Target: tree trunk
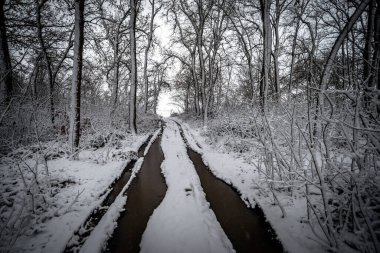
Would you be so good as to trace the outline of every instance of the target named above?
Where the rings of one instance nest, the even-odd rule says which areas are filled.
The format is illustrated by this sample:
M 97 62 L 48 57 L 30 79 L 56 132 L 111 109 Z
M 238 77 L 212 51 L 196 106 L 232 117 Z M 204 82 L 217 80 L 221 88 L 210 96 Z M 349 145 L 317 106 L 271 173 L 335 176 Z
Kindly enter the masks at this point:
M 377 4 L 375 16 L 375 22 L 374 29 L 375 27 L 374 36 L 374 48 L 373 57 L 372 61 L 373 67 L 370 83 L 371 87 L 374 88 L 380 89 L 380 1 L 377 1 Z
M 231 17 L 230 19 L 231 21 L 239 38 L 240 43 L 241 42 L 244 53 L 247 60 L 248 70 L 249 80 L 249 84 L 252 90 L 251 93 L 251 98 L 252 102 L 254 98 L 254 88 L 253 73 L 252 62 L 252 58 L 251 54 L 250 49 L 248 46 L 248 44 L 245 39 L 243 34 L 236 25 L 233 19 Z M 241 24 L 242 26 L 242 22 L 240 22 Z M 244 29 L 243 26 L 242 29 Z
M 191 55 L 191 67 L 192 65 L 191 71 L 193 79 L 194 85 L 194 101 L 195 111 L 198 116 L 200 114 L 199 97 L 199 90 L 198 79 L 196 73 L 196 65 L 195 61 L 196 61 L 195 51 L 196 49 L 195 44 L 193 49 L 193 53 Z
M 154 92 L 153 99 L 153 113 L 156 114 L 157 114 L 157 105 L 158 97 L 159 93 L 158 88 L 157 76 L 158 75 L 154 74 L 153 83 Z
M 136 119 L 136 104 L 137 82 L 137 70 L 136 47 L 136 41 L 135 32 L 136 28 L 137 8 L 137 0 L 130 0 L 131 11 L 130 24 L 130 43 L 131 65 L 131 74 L 130 97 L 130 111 L 129 120 L 130 128 L 133 134 L 137 134 Z
M 70 121 L 69 144 L 71 148 L 71 152 L 74 153 L 77 151 L 79 145 L 80 131 L 80 110 L 81 94 L 82 72 L 83 49 L 84 39 L 84 4 L 85 0 L 75 0 L 75 28 L 74 35 L 75 33 L 74 46 L 73 73 L 72 78 L 71 108 Z
M 187 81 L 186 83 L 186 87 L 185 102 L 185 113 L 188 113 L 189 111 L 189 100 L 190 86 L 190 82 Z
M 0 99 L 0 106 L 4 101 L 7 105 L 9 103 L 12 95 L 13 90 L 12 79 L 12 69 L 6 32 L 5 18 L 4 9 L 5 0 L 0 0 L 0 38 L 1 42 L 0 49 Z
M 111 116 L 111 122 L 117 107 L 118 96 L 119 84 L 119 80 L 120 70 L 119 72 L 120 67 L 119 52 L 119 34 L 117 33 L 115 37 L 116 37 L 113 43 L 114 43 L 114 48 L 113 63 L 115 69 L 114 70 L 113 90 L 112 99 L 113 101 L 111 102 L 112 104 L 110 116 Z
M 275 44 L 273 53 L 274 69 L 274 88 L 276 95 L 276 99 L 280 100 L 280 90 L 279 71 L 279 64 L 278 60 L 279 54 L 279 42 L 280 44 L 279 37 L 279 30 L 280 14 L 281 10 L 280 9 L 280 5 L 279 0 L 276 0 L 276 14 L 274 28 L 275 40 Z
M 205 92 L 206 80 L 206 75 L 204 59 L 203 54 L 203 28 L 204 27 L 200 28 L 198 39 L 198 51 L 199 59 L 201 74 L 201 91 L 202 107 L 201 112 L 204 117 L 204 113 L 206 102 Z
M 372 0 L 369 5 L 367 21 L 367 28 L 366 35 L 365 46 L 363 54 L 363 58 L 364 62 L 363 63 L 363 71 L 364 79 L 368 78 L 370 74 L 371 62 L 372 42 L 374 30 L 374 8 L 375 0 Z
M 292 44 L 291 57 L 290 74 L 289 82 L 289 86 L 288 91 L 290 96 L 293 86 L 293 75 L 294 69 L 295 55 L 295 51 L 297 43 L 298 34 L 300 23 L 300 21 L 298 17 L 297 22 L 293 39 Z
M 334 44 L 333 48 L 331 50 L 326 63 L 324 67 L 320 84 L 321 93 L 323 93 L 327 88 L 328 82 L 330 78 L 333 65 L 333 63 L 337 54 L 339 49 L 348 33 L 350 31 L 357 20 L 364 11 L 366 7 L 372 0 L 363 0 L 363 1 L 355 11 L 352 15 L 347 23 L 343 29 L 340 33 Z
M 144 70 L 145 96 L 144 101 L 145 99 L 144 108 L 144 112 L 147 113 L 148 107 L 148 96 L 149 88 L 147 71 L 148 55 L 150 49 L 153 36 L 153 29 L 155 13 L 155 0 L 152 0 L 151 3 L 151 15 L 149 28 L 149 32 L 147 41 L 147 45 L 145 49 L 144 66 Z
M 36 14 L 37 32 L 38 38 L 41 48 L 43 56 L 45 61 L 47 73 L 48 74 L 49 92 L 50 111 L 51 115 L 51 122 L 53 125 L 55 120 L 54 109 L 55 111 L 54 104 L 53 94 L 54 92 L 54 88 L 53 73 L 50 59 L 48 55 L 46 46 L 43 38 L 42 29 L 43 29 L 41 21 L 41 10 L 43 6 L 44 2 L 40 4 L 40 0 L 35 0 L 36 10 Z
M 264 110 L 266 103 L 268 90 L 269 80 L 270 62 L 271 56 L 272 34 L 270 20 L 270 8 L 271 0 L 260 0 L 261 8 L 261 14 L 263 26 L 263 55 L 262 68 L 260 84 L 260 94 L 261 106 L 262 110 Z

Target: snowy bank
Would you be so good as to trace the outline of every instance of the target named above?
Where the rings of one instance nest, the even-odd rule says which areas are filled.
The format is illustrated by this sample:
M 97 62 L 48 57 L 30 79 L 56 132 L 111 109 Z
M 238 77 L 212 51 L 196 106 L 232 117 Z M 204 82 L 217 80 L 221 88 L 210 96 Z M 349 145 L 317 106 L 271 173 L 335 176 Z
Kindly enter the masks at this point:
M 137 152 L 139 148 L 147 139 L 149 134 L 131 137 L 122 142 L 122 148 L 105 147 L 95 150 L 84 150 L 80 152 L 78 160 L 71 160 L 67 158 L 60 158 L 53 160 L 47 160 L 45 165 L 36 154 L 34 159 L 29 158 L 19 161 L 3 158 L 0 163 L 1 183 L 2 200 L 12 203 L 1 207 L 1 222 L 2 228 L 0 250 L 14 252 L 62 252 L 69 240 L 91 213 L 104 199 L 110 191 L 109 187 L 121 174 L 125 167 Z M 49 172 L 47 175 L 46 164 Z
M 261 182 L 265 181 L 264 176 L 259 173 L 255 165 L 249 164 L 239 155 L 231 153 L 222 153 L 219 149 L 217 152 L 214 148 L 207 144 L 205 139 L 200 134 L 202 130 L 201 128 L 194 130 L 190 128 L 187 124 L 176 119 L 181 125 L 186 138 L 191 148 L 201 154 L 205 163 L 210 169 L 214 175 L 234 187 L 241 195 L 242 200 L 246 203 L 248 207 L 254 207 L 257 203 L 263 211 L 267 219 L 277 234 L 286 251 L 293 253 L 299 253 L 310 252 L 314 253 L 327 251 L 318 241 L 307 222 L 306 200 L 300 196 L 295 196 L 291 197 L 287 194 L 279 192 L 275 193 L 285 211 L 286 215 L 284 218 L 281 210 L 276 203 L 270 190 Z

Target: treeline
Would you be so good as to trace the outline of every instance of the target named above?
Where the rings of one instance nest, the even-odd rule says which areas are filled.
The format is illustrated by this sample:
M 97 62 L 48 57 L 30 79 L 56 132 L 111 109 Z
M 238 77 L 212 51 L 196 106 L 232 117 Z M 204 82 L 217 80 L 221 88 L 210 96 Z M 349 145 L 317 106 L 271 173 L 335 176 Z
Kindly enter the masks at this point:
M 26 0 L 18 1 L 1 1 L 0 16 L 1 51 L 0 56 L 1 87 L 0 91 L 1 113 L 1 141 L 2 151 L 6 152 L 20 145 L 35 142 L 37 131 L 39 141 L 55 139 L 68 136 L 73 150 L 78 147 L 80 131 L 90 127 L 107 128 L 117 128 L 124 127 L 132 132 L 137 132 L 136 115 L 137 108 L 145 108 L 145 112 L 156 111 L 158 97 L 165 79 L 168 63 L 152 59 L 152 54 L 158 51 L 158 42 L 154 34 L 156 28 L 155 19 L 163 4 L 154 0 L 146 1 L 128 1 L 89 0 L 67 1 Z
M 309 96 L 315 106 L 323 107 L 325 98 L 323 94 L 333 91 L 349 94 L 356 90 L 361 90 L 366 98 L 366 106 L 375 111 L 378 104 L 374 91 L 379 89 L 379 19 L 380 10 L 376 1 L 323 1 L 290 0 L 230 1 L 224 0 L 202 1 L 181 1 L 168 2 L 168 18 L 172 24 L 175 32 L 174 42 L 180 49 L 167 52 L 167 54 L 179 60 L 181 64 L 181 70 L 176 81 L 183 91 L 182 97 L 184 110 L 202 114 L 206 125 L 208 114 L 218 111 L 226 104 L 252 103 L 265 109 L 268 99 L 287 102 L 296 97 Z
M 307 204 L 307 219 L 318 241 L 331 251 L 345 251 L 349 248 L 364 252 L 379 252 L 379 203 L 380 119 L 379 87 L 380 37 L 380 2 L 375 0 L 259 0 L 255 1 L 201 0 L 175 0 L 167 2 L 167 14 L 174 31 L 173 46 L 165 54 L 178 60 L 180 67 L 175 80 L 178 100 L 186 113 L 202 119 L 206 135 L 219 146 L 223 143 L 229 149 L 246 154 L 264 178 L 274 203 L 280 207 L 284 217 L 287 215 L 280 196 L 287 192 L 287 197 L 302 196 Z

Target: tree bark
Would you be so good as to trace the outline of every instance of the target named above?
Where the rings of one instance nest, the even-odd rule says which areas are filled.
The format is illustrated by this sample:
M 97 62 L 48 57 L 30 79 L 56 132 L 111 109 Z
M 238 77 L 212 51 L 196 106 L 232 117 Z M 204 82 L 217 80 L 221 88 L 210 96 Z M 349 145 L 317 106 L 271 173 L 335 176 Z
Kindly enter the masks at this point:
M 155 11 L 155 0 L 151 0 L 151 14 L 149 27 L 149 31 L 147 41 L 147 45 L 145 49 L 144 60 L 144 80 L 145 92 L 144 101 L 145 99 L 144 108 L 144 112 L 147 113 L 148 107 L 148 96 L 149 88 L 147 71 L 148 55 L 150 49 L 153 36 L 153 32 L 154 32 L 153 28 L 154 24 L 154 19 L 156 14 Z
M 137 0 L 130 0 L 131 11 L 130 24 L 130 43 L 131 65 L 131 74 L 130 97 L 130 111 L 129 120 L 130 128 L 133 134 L 137 134 L 136 119 L 136 104 L 137 82 L 137 70 L 136 47 L 136 39 L 135 32 L 136 28 L 137 8 Z
M 11 62 L 8 45 L 6 30 L 5 18 L 4 9 L 5 0 L 1 0 L 0 3 L 0 44 L 1 42 L 0 49 L 0 80 L 1 78 L 0 87 L 0 103 L 1 105 L 4 101 L 7 105 L 9 103 L 12 95 L 13 90 L 12 79 L 12 69 Z
M 80 134 L 80 117 L 81 95 L 82 71 L 83 50 L 84 38 L 84 4 L 85 0 L 75 0 L 75 14 L 74 49 L 73 70 L 72 81 L 71 104 L 70 123 L 69 140 L 69 144 L 71 148 L 71 152 L 74 153 L 78 150 Z
M 299 18 L 297 18 L 297 22 L 295 30 L 293 37 L 291 55 L 291 60 L 290 71 L 289 86 L 288 91 L 290 96 L 293 86 L 293 79 L 294 67 L 295 57 L 295 53 L 297 42 L 299 27 L 300 26 L 300 22 Z
M 270 20 L 270 10 L 271 0 L 260 0 L 261 8 L 261 14 L 263 26 L 263 55 L 262 68 L 260 84 L 260 93 L 261 109 L 264 110 L 266 105 L 268 89 L 269 81 L 270 62 L 271 56 L 272 34 Z
M 340 33 L 334 44 L 333 48 L 332 48 L 328 57 L 322 73 L 322 75 L 320 83 L 320 88 L 322 94 L 327 88 L 327 85 L 331 75 L 331 71 L 333 66 L 333 63 L 337 54 L 339 49 L 348 33 L 352 28 L 353 26 L 360 16 L 364 11 L 367 6 L 372 0 L 363 0 L 363 1 L 358 7 L 352 15 L 347 23 L 343 29 Z
M 276 14 L 275 18 L 274 25 L 275 43 L 273 52 L 274 70 L 274 88 L 276 95 L 276 99 L 280 100 L 280 90 L 279 71 L 279 64 L 278 60 L 279 56 L 279 48 L 280 44 L 279 37 L 279 24 L 280 20 L 281 8 L 279 0 L 276 0 Z
M 46 68 L 48 76 L 49 90 L 50 114 L 51 112 L 51 123 L 54 124 L 55 120 L 54 109 L 55 111 L 54 104 L 53 91 L 54 87 L 52 66 L 51 65 L 51 61 L 48 55 L 47 50 L 43 36 L 42 31 L 43 27 L 41 21 L 41 10 L 45 2 L 40 3 L 40 1 L 39 0 L 35 0 L 36 10 L 36 14 L 37 32 L 38 38 L 41 48 L 42 53 L 44 58 Z

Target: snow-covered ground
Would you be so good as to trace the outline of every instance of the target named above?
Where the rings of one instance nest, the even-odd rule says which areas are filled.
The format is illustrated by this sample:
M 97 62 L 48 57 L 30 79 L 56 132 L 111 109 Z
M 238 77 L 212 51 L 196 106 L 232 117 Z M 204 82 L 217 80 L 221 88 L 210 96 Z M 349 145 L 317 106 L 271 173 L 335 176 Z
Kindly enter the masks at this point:
M 78 160 L 71 160 L 67 158 L 61 158 L 46 161 L 50 175 L 46 174 L 46 165 L 39 160 L 38 156 L 31 156 L 27 159 L 20 159 L 19 163 L 12 159 L 4 158 L 0 161 L 1 191 L 1 236 L 0 251 L 23 252 L 62 252 L 70 238 L 86 219 L 95 207 L 99 205 L 110 191 L 109 187 L 115 179 L 119 177 L 127 164 L 147 138 L 148 134 L 132 136 L 121 142 L 122 146 L 116 149 L 110 146 L 98 149 L 94 151 L 84 150 L 80 152 Z
M 16 164 L 11 160 L 1 160 L 0 169 L 2 181 L 1 210 L 2 242 L 0 250 L 5 252 L 8 248 L 13 252 L 62 252 L 73 234 L 87 218 L 95 207 L 99 206 L 109 191 L 109 185 L 120 176 L 124 167 L 130 160 L 127 154 L 134 154 L 149 135 L 131 137 L 122 143 L 121 149 L 106 147 L 93 151 L 85 150 L 80 153 L 78 161 L 62 158 L 47 161 L 49 176 L 45 171 L 44 163 L 34 166 L 37 160 L 31 158 L 25 159 L 25 164 Z M 217 220 L 206 199 L 194 166 L 187 154 L 186 145 L 181 136 L 179 128 L 173 120 L 167 120 L 161 143 L 165 158 L 161 166 L 168 188 L 164 198 L 149 220 L 141 242 L 141 252 L 234 252 L 233 247 Z M 233 153 L 224 153 L 207 144 L 207 140 L 201 135 L 202 129 L 192 129 L 185 123 L 181 122 L 184 134 L 191 148 L 201 154 L 205 164 L 209 166 L 214 175 L 231 185 L 239 191 L 242 199 L 248 206 L 252 207 L 258 204 L 277 234 L 286 251 L 293 253 L 304 252 L 325 252 L 325 248 L 318 241 L 307 222 L 306 205 L 305 199 L 296 193 L 292 196 L 276 192 L 277 197 L 286 214 L 283 219 L 283 212 L 275 202 L 272 192 L 266 186 L 265 181 L 253 164 L 247 162 L 243 157 Z M 119 195 L 87 239 L 80 252 L 101 252 L 116 226 L 118 218 L 127 199 L 124 193 L 139 170 L 143 162 L 141 157 L 134 166 L 131 178 Z M 44 198 L 44 208 L 34 205 L 35 213 L 27 212 L 32 194 L 36 200 Z M 145 154 L 158 134 L 158 130 L 145 150 Z M 49 183 L 49 187 L 41 184 L 36 186 L 35 181 Z M 11 226 L 17 233 L 6 233 Z M 38 180 L 33 172 L 37 172 Z M 49 188 L 51 192 L 43 191 Z
M 262 182 L 266 180 L 260 174 L 254 164 L 248 164 L 240 154 L 228 153 L 223 153 L 224 149 L 215 150 L 215 147 L 210 146 L 201 134 L 204 129 L 191 127 L 187 124 L 178 119 L 175 120 L 180 122 L 184 131 L 185 136 L 191 148 L 201 154 L 204 161 L 209 167 L 215 176 L 236 188 L 247 205 L 253 207 L 257 204 L 261 207 L 266 217 L 276 232 L 286 251 L 293 253 L 313 252 L 314 253 L 327 251 L 322 244 L 318 243 L 318 240 L 312 231 L 310 225 L 307 223 L 306 202 L 305 198 L 295 196 L 291 197 L 287 194 L 276 193 L 277 197 L 284 209 L 286 214 L 282 219 L 282 211 L 276 203 L 271 192 Z
M 129 187 L 132 181 L 136 176 L 140 169 L 144 160 L 144 157 L 138 159 L 134 167 L 130 178 L 119 194 L 106 213 L 102 218 L 99 223 L 91 233 L 87 239 L 85 243 L 80 250 L 81 253 L 92 253 L 101 252 L 104 248 L 109 238 L 111 237 L 114 230 L 117 226 L 117 221 L 120 216 L 120 214 L 123 210 L 128 197 L 126 194 L 124 194 Z M 144 156 L 146 155 L 150 147 L 157 138 L 161 132 L 159 128 L 153 135 L 149 142 L 144 151 Z
M 162 148 L 164 153 L 165 159 L 161 166 L 168 188 L 167 192 L 163 200 L 159 206 L 154 212 L 148 223 L 141 242 L 141 252 L 200 252 L 204 253 L 209 252 L 234 252 L 232 245 L 222 229 L 208 203 L 205 198 L 205 194 L 202 189 L 199 178 L 192 163 L 187 154 L 186 147 L 180 135 L 179 129 L 174 122 L 168 121 L 162 137 Z

